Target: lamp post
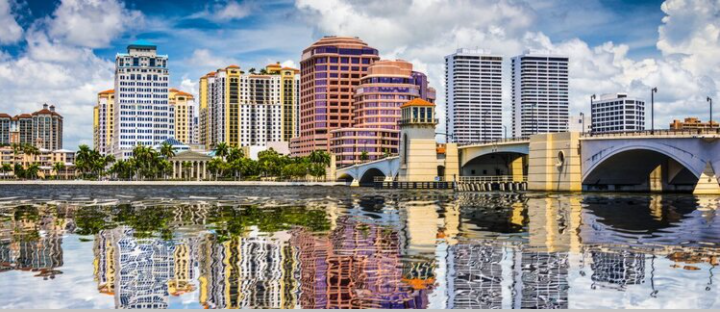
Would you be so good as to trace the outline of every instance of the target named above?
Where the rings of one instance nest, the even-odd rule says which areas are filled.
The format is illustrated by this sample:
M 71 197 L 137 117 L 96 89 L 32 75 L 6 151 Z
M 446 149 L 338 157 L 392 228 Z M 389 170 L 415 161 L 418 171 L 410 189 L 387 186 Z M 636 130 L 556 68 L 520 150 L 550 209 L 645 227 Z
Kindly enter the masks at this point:
M 583 112 L 580 113 L 581 121 L 581 133 L 584 134 L 585 132 L 585 122 L 584 118 L 585 116 Z
M 657 92 L 658 91 L 657 87 L 655 87 L 651 89 L 651 134 L 654 134 L 654 96 Z
M 593 114 L 593 107 L 594 101 L 597 97 L 596 98 L 596 94 L 592 94 L 590 98 L 591 110 L 591 126 L 590 133 L 592 134 L 594 129 L 593 128 L 592 120 Z M 584 125 L 583 126 L 583 132 L 584 130 Z M 583 118 L 583 122 L 584 124 L 584 119 Z
M 504 139 L 507 139 L 507 127 L 506 125 L 502 125 L 504 130 Z
M 710 113 L 709 121 L 710 129 L 714 128 L 713 127 L 713 113 L 712 109 L 713 107 L 713 103 L 712 98 L 708 96 L 707 99 L 708 103 L 709 101 Z

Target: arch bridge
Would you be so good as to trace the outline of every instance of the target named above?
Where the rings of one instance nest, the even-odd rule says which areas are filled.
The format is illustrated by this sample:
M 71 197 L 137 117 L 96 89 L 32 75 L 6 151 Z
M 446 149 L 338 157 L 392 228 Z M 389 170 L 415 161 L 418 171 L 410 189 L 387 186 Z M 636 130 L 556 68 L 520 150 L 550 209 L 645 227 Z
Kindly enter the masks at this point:
M 457 180 L 493 177 L 510 177 L 513 182 L 527 181 L 528 189 L 540 191 L 572 191 L 595 190 L 622 191 L 673 191 L 694 192 L 698 194 L 720 194 L 720 187 L 716 173 L 720 168 L 720 131 L 659 131 L 629 133 L 603 134 L 560 133 L 535 135 L 529 138 L 514 139 L 458 146 L 460 176 Z M 392 181 L 400 171 L 400 160 L 397 156 L 373 162 L 338 169 L 338 177 L 358 184 L 371 182 L 381 178 Z
M 336 175 L 338 180 L 343 180 L 356 186 L 359 185 L 367 185 L 374 182 L 379 178 L 387 181 L 391 181 L 398 175 L 400 168 L 400 158 L 396 156 L 374 161 L 337 169 Z

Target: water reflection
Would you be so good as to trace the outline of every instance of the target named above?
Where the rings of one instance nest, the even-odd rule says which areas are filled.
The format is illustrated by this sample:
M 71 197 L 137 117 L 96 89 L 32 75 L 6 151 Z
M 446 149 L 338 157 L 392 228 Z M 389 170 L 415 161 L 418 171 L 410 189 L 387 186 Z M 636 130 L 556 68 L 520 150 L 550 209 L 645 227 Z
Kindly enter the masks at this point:
M 49 283 L 60 298 L 88 285 L 83 280 L 91 277 L 93 292 L 111 300 L 110 308 L 139 308 L 511 308 L 720 307 L 713 269 L 719 264 L 718 199 L 680 195 L 644 196 L 530 194 L 526 195 L 383 192 L 367 195 L 328 192 L 325 196 L 300 201 L 263 197 L 237 197 L 174 199 L 161 198 L 97 200 L 88 198 L 61 200 L 2 199 L 0 207 L 0 287 L 13 290 L 0 293 L 2 307 L 38 307 L 41 302 L 33 301 L 32 289 Z M 90 259 L 68 264 L 67 259 L 82 258 L 82 250 L 92 249 Z

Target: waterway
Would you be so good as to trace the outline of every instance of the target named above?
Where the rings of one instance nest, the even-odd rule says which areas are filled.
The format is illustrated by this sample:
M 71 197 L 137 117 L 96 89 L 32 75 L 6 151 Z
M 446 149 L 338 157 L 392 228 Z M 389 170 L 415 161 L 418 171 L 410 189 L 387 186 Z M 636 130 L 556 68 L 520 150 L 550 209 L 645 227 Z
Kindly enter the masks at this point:
M 2 188 L 0 199 L 0 308 L 473 308 L 720 308 L 718 268 L 720 261 L 720 197 L 699 197 L 681 194 L 661 195 L 639 194 L 454 193 L 449 191 L 393 191 L 339 187 L 84 187 Z

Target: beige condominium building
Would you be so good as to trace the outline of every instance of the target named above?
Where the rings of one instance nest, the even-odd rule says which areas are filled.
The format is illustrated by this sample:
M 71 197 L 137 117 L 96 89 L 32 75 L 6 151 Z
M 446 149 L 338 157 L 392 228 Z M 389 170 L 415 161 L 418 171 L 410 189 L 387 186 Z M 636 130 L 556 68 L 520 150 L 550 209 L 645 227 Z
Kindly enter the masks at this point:
M 272 64 L 258 73 L 254 71 L 246 73 L 237 65 L 232 65 L 201 77 L 200 84 L 199 143 L 209 149 L 222 142 L 235 147 L 253 146 L 265 146 L 270 142 L 278 142 L 287 141 L 297 134 L 297 117 L 299 74 L 297 69 L 285 68 Z
M 192 144 L 193 143 L 194 122 L 193 122 L 195 111 L 195 99 L 192 94 L 173 88 L 169 89 L 169 101 L 171 114 L 174 114 L 175 139 L 186 144 Z

